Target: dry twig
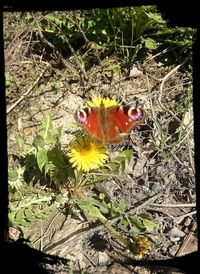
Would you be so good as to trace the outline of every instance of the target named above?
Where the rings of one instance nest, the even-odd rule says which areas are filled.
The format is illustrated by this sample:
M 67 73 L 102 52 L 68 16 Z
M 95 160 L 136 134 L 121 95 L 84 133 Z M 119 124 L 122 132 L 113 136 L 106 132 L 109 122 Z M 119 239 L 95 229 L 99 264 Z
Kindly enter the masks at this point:
M 181 121 L 171 110 L 164 107 L 161 101 L 162 99 L 163 92 L 163 88 L 165 83 L 170 77 L 173 74 L 182 66 L 189 60 L 187 58 L 186 60 L 182 62 L 182 63 L 178 65 L 174 68 L 167 74 L 165 76 L 162 80 L 160 87 L 160 91 L 158 99 L 158 102 L 160 106 L 163 110 L 165 110 L 171 114 L 174 118 L 174 119 L 180 123 L 181 123 Z
M 152 206 L 161 207 L 196 207 L 196 203 L 189 203 L 185 204 L 181 203 L 175 204 L 159 204 L 153 203 Z
M 48 68 L 50 67 L 50 64 L 46 63 L 47 64 L 45 68 L 40 74 L 31 87 L 16 101 L 12 106 L 7 109 L 7 114 L 9 114 L 19 103 L 25 99 L 27 95 L 31 92 L 38 83 L 43 76 L 47 69 Z

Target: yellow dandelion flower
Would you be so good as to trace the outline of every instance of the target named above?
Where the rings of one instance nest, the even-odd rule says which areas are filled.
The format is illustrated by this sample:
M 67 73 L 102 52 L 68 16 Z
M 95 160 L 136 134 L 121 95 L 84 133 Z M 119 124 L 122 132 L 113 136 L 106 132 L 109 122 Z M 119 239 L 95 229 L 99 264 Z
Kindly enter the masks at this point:
M 87 106 L 94 107 L 100 107 L 102 100 L 105 107 L 106 108 L 113 106 L 119 105 L 119 103 L 115 100 L 111 99 L 107 97 L 106 98 L 98 97 L 94 97 L 92 100 L 87 102 Z
M 69 146 L 70 146 L 70 150 L 67 154 L 70 159 L 69 160 L 72 165 L 72 167 L 76 167 L 79 171 L 81 170 L 85 172 L 89 172 L 90 170 L 95 169 L 101 166 L 103 166 L 108 157 L 106 148 L 101 145 L 94 142 L 87 136 L 80 136 L 80 137 L 73 141 Z
M 140 259 L 146 254 L 148 254 L 151 250 L 150 242 L 149 241 L 147 238 L 148 237 L 143 236 L 141 236 L 137 238 L 136 243 L 136 252 L 138 259 Z

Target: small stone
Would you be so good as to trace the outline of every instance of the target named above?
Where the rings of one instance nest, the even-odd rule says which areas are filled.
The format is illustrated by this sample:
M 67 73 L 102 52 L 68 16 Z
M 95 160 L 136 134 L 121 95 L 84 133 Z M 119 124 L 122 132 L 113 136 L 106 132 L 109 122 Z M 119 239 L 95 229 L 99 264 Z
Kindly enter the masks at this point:
M 107 264 L 109 260 L 109 256 L 104 252 L 99 252 L 99 264 L 102 265 L 106 265 Z
M 134 272 L 137 274 L 149 274 L 149 272 L 147 268 L 139 266 L 137 266 L 134 268 Z
M 173 245 L 169 247 L 169 252 L 172 256 L 176 256 L 175 255 L 177 252 L 179 248 L 179 245 Z
M 189 226 L 191 223 L 191 218 L 187 217 L 184 223 L 185 226 Z
M 176 227 L 173 227 L 171 230 L 171 236 L 175 238 L 177 238 L 178 236 L 178 238 L 186 236 L 185 235 L 185 233 L 183 231 Z

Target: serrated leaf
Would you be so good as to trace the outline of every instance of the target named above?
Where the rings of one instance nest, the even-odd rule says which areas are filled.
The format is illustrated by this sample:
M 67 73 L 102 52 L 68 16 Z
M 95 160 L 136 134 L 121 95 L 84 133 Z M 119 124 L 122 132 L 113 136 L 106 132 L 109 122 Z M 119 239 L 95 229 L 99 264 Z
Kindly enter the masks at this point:
M 87 213 L 90 217 L 97 219 L 106 220 L 106 219 L 102 214 L 99 209 L 87 200 L 81 201 L 83 200 L 79 201 L 81 200 L 76 200 L 77 203 L 83 211 Z
M 22 209 L 20 210 L 16 213 L 15 220 L 18 224 L 23 226 L 27 225 L 27 222 L 25 220 L 24 210 Z
M 37 135 L 34 139 L 33 141 L 33 145 L 36 147 L 39 147 L 37 146 L 42 147 L 45 145 L 45 141 L 43 137 L 41 135 Z
M 57 142 L 57 134 L 55 134 L 48 132 L 47 136 L 46 137 L 46 142 L 51 143 L 49 144 L 55 145 Z
M 113 173 L 119 170 L 119 164 L 117 163 L 111 162 L 109 163 L 104 165 L 104 167 L 106 167 L 112 171 Z
M 16 212 L 14 211 L 10 212 L 8 214 L 9 223 L 11 224 L 9 224 L 10 226 L 14 225 L 15 221 L 15 218 Z
M 93 179 L 94 184 L 95 183 L 107 180 L 108 179 L 108 175 L 97 175 L 99 176 L 94 176 Z M 102 173 L 106 173 L 109 171 L 107 169 L 103 168 L 102 168 L 98 170 Z
M 26 201 L 24 200 L 20 200 L 22 201 L 19 201 L 17 208 L 25 207 L 24 206 L 24 205 Z
M 19 147 L 23 149 L 25 144 L 25 141 L 23 137 L 19 136 L 18 135 L 17 140 Z
M 127 228 L 129 225 L 128 220 L 124 218 L 122 218 L 118 224 L 118 226 L 123 226 L 121 227 Z
M 145 231 L 145 226 L 144 226 L 142 221 L 139 217 L 135 216 L 131 217 L 129 219 L 132 225 L 132 230 L 134 234 L 138 234 Z
M 128 149 L 130 150 L 125 150 L 120 153 L 120 156 L 125 157 L 128 162 L 130 162 L 133 157 L 133 150 L 132 150 Z
M 30 222 L 36 219 L 44 218 L 48 212 L 53 211 L 51 210 L 55 208 L 55 204 L 49 206 L 48 203 L 53 198 L 50 196 L 48 197 L 46 196 L 39 198 L 38 197 L 34 197 L 27 199 L 19 201 L 16 207 L 13 206 L 13 203 L 10 203 L 10 207 L 9 220 L 9 225 L 12 226 L 18 226 L 22 227 L 27 225 L 29 221 Z M 43 208 L 41 210 L 41 206 L 42 204 Z
M 148 49 L 153 49 L 151 50 L 156 49 L 157 49 L 159 45 L 155 40 L 151 38 L 146 38 L 148 39 L 144 39 L 146 49 L 147 48 Z
M 56 20 L 54 19 L 58 17 L 54 14 L 56 13 L 51 13 L 53 12 L 46 14 L 44 17 L 50 20 Z
M 167 23 L 163 20 L 162 16 L 157 13 L 147 12 L 146 14 L 148 18 L 153 20 L 157 22 L 157 23 L 161 23 L 165 24 Z
M 24 213 L 26 218 L 29 220 L 35 219 L 34 218 L 34 214 L 31 207 L 29 207 L 25 209 L 25 213 Z
M 124 200 L 125 199 L 121 199 L 119 203 L 119 206 L 118 206 L 120 209 L 122 213 L 124 213 L 126 208 L 126 204 Z
M 28 223 L 29 222 L 27 222 L 23 219 L 19 220 L 17 220 L 16 225 L 19 226 L 25 227 Z
M 113 204 L 110 204 L 111 209 L 110 214 L 111 212 L 111 216 L 112 218 L 119 215 L 121 212 L 121 210 L 112 203 Z
M 49 20 L 53 21 L 54 22 L 60 26 L 61 26 L 61 25 L 63 21 L 58 17 L 60 16 L 58 16 L 54 13 L 49 13 L 44 16 Z
M 37 214 L 35 214 L 35 218 L 40 219 L 41 219 L 46 215 L 42 212 L 37 212 Z
M 25 142 L 24 138 L 20 136 L 18 136 L 17 139 L 18 144 L 21 148 Z
M 51 131 L 52 127 L 52 120 L 50 115 L 47 115 L 43 121 L 42 122 L 42 127 L 43 129 L 40 133 L 40 134 L 44 139 L 45 140 L 47 139 L 49 132 L 50 129 Z
M 89 215 L 94 218 L 102 219 L 106 219 L 105 218 L 102 214 L 99 209 L 91 204 L 88 204 L 86 208 L 86 211 L 87 209 Z
M 125 157 L 121 157 L 119 156 L 117 157 L 113 159 L 112 158 L 112 163 L 118 163 L 119 164 L 119 168 L 121 168 L 123 172 L 125 169 L 125 161 L 126 161 Z
M 124 213 L 126 206 L 125 201 L 122 199 L 116 207 L 113 202 L 112 204 L 111 202 L 111 207 L 110 205 L 111 211 L 111 216 L 114 217 L 116 216 Z
M 46 163 L 45 166 L 45 174 L 50 174 L 48 175 L 53 176 L 56 170 L 56 166 L 51 162 L 53 161 L 50 161 Z
M 42 170 L 44 166 L 44 165 L 48 163 L 47 150 L 42 148 L 40 148 L 39 152 L 38 150 L 37 159 L 37 163 L 40 170 L 41 172 Z
M 99 208 L 100 212 L 104 214 L 108 214 L 109 212 L 108 204 L 107 204 L 104 202 L 103 201 Z
M 57 128 L 56 131 L 57 138 L 57 142 L 60 142 L 60 140 L 62 132 L 63 126 L 61 126 Z
M 55 197 L 57 203 L 60 205 L 63 205 L 69 200 L 68 197 L 67 197 L 62 194 L 60 194 L 56 195 L 56 199 Z
M 152 230 L 156 227 L 156 223 L 155 223 L 152 221 L 147 219 L 143 219 L 143 221 L 142 221 L 145 227 L 147 232 L 149 233 L 153 231 Z
M 113 157 L 112 162 L 120 163 L 118 164 L 122 165 L 120 164 L 125 161 L 125 157 L 122 157 L 118 156 L 114 158 Z

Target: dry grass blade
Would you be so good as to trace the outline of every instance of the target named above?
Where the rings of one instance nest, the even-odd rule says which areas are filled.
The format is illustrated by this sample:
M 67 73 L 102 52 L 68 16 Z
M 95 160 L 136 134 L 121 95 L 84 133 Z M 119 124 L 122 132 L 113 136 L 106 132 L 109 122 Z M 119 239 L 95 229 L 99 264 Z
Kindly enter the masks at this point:
M 46 71 L 50 66 L 50 64 L 48 63 L 46 63 L 46 67 L 44 69 L 37 78 L 33 84 L 19 99 L 11 106 L 7 109 L 7 114 L 9 114 L 20 102 L 24 100 L 27 96 L 35 87 L 39 82 L 45 73 Z
M 158 100 L 158 102 L 160 106 L 163 110 L 165 110 L 171 114 L 175 119 L 176 120 L 179 122 L 181 122 L 179 118 L 169 109 L 165 108 L 162 103 L 163 89 L 165 83 L 176 71 L 188 61 L 188 59 L 187 59 L 182 62 L 182 63 L 178 65 L 174 68 L 168 73 L 165 76 L 162 80 L 160 87 L 159 95 Z

